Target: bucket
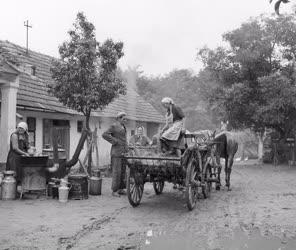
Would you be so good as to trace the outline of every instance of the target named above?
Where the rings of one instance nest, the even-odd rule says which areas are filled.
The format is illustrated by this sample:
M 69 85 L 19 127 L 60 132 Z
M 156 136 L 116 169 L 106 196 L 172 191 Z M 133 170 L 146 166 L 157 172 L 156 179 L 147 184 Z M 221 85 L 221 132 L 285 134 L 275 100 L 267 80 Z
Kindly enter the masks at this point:
M 65 186 L 61 186 L 58 188 L 59 194 L 59 200 L 60 202 L 64 202 L 64 203 L 68 201 L 69 189 L 69 187 Z
M 94 176 L 90 178 L 90 185 L 89 194 L 92 195 L 101 195 L 102 182 L 102 178 L 99 178 Z
M 89 186 L 88 180 L 88 176 L 84 174 L 74 174 L 68 176 L 68 181 L 71 185 L 71 188 L 69 194 L 69 199 L 80 200 L 84 199 L 88 199 L 88 184 Z
M 50 197 L 54 196 L 53 195 L 53 188 L 55 185 L 55 183 L 53 182 L 49 182 L 47 186 L 47 195 Z

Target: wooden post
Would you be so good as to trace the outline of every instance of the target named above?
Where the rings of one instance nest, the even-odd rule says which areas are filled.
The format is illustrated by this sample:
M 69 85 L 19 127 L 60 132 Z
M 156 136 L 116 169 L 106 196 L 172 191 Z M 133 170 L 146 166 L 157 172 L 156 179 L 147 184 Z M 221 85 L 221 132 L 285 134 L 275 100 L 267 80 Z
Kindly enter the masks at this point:
M 97 127 L 95 127 L 94 134 L 94 145 L 96 156 L 96 167 L 99 168 L 99 160 L 98 145 L 98 140 L 97 131 Z
M 91 132 L 91 138 L 89 142 L 89 148 L 87 158 L 88 156 L 87 172 L 88 170 L 89 175 L 91 175 L 91 171 L 92 159 L 92 150 L 93 146 L 92 148 L 93 140 L 93 135 Z
M 52 136 L 53 152 L 53 162 L 54 164 L 58 164 L 59 162 L 58 147 L 58 136 L 57 129 L 54 127 L 52 130 Z
M 295 164 L 295 154 L 296 146 L 295 148 L 296 140 L 296 135 L 294 135 L 294 139 L 293 150 L 293 155 L 292 153 L 293 160 L 292 158 L 293 162 L 293 166 L 295 166 L 296 162 Z

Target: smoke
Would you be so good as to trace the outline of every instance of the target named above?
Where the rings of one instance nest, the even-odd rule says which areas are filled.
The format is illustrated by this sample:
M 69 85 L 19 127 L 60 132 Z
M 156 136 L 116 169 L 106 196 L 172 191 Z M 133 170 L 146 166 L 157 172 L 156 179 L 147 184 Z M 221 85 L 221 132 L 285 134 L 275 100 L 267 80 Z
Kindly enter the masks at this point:
M 139 104 L 138 101 L 138 95 L 137 80 L 142 72 L 139 70 L 140 66 L 138 64 L 137 66 L 131 67 L 129 65 L 128 69 L 123 72 L 124 79 L 126 80 L 127 84 L 127 97 L 126 99 L 128 103 L 127 104 L 128 110 L 126 110 L 127 115 L 130 120 L 134 120 L 140 115 L 138 114 L 137 113 L 137 108 Z M 131 129 L 134 130 L 137 128 L 135 127 L 141 124 L 137 123 L 131 123 L 133 124 Z

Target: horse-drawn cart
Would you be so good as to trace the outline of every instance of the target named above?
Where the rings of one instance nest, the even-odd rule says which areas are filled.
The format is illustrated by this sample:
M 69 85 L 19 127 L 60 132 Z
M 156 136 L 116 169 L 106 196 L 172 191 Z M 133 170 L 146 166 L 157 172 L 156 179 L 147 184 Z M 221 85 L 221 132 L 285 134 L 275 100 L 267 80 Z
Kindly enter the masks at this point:
M 126 176 L 127 194 L 130 204 L 135 207 L 139 205 L 141 201 L 144 189 L 144 185 L 147 181 L 153 183 L 154 190 L 157 195 L 161 194 L 163 190 L 165 182 L 169 182 L 185 190 L 186 194 L 186 201 L 188 209 L 191 210 L 195 207 L 199 195 L 202 194 L 204 198 L 209 198 L 212 186 L 212 182 L 217 182 L 217 168 L 214 163 L 213 154 L 213 149 L 214 143 L 207 141 L 201 143 L 196 140 L 196 134 L 190 134 L 185 137 L 193 139 L 195 143 L 187 148 L 184 152 L 181 157 L 162 156 L 155 147 L 138 147 L 130 148 L 129 153 L 123 157 L 123 162 L 126 166 Z

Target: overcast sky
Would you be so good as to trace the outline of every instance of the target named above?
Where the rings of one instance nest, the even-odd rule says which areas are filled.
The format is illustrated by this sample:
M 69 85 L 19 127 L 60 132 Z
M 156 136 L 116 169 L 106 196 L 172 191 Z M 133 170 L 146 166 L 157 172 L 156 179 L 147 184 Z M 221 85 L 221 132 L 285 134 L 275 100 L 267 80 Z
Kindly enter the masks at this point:
M 57 57 L 59 44 L 68 38 L 66 33 L 72 26 L 78 11 L 83 11 L 89 20 L 95 25 L 97 40 L 102 41 L 108 38 L 123 41 L 124 45 L 125 56 L 119 63 L 124 70 L 127 66 L 140 65 L 146 75 L 154 75 L 167 73 L 175 68 L 188 68 L 198 72 L 202 64 L 195 60 L 196 50 L 204 45 L 215 47 L 222 43 L 221 36 L 225 32 L 235 28 L 252 16 L 257 16 L 263 13 L 273 13 L 273 5 L 269 5 L 269 0 L 46 0 L 9 0 L 1 2 L 0 29 L 0 40 L 8 40 L 25 47 L 26 41 L 24 22 L 27 18 L 33 26 L 29 34 L 29 47 L 33 50 Z M 283 10 L 288 6 L 284 6 Z

